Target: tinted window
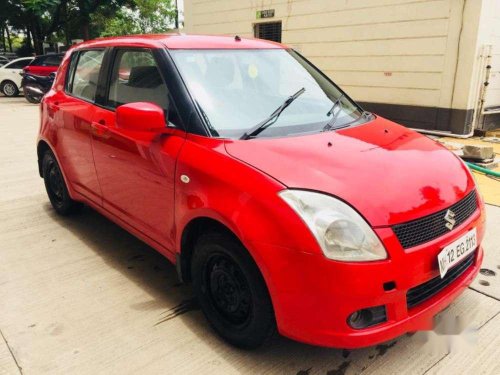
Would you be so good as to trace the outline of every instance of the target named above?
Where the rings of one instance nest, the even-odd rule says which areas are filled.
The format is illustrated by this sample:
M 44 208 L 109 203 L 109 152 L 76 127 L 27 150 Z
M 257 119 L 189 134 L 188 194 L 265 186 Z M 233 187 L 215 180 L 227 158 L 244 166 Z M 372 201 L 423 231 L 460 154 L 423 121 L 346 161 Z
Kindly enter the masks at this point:
M 72 55 L 72 65 L 70 69 L 69 79 L 67 87 L 67 91 L 75 96 L 86 100 L 93 101 L 95 97 L 102 60 L 104 54 L 104 50 L 88 50 Z
M 59 66 L 62 60 L 62 56 L 60 55 L 48 55 L 44 62 L 45 67 L 46 66 Z
M 179 123 L 177 113 L 169 99 L 169 93 L 167 87 L 162 78 L 151 51 L 145 50 L 119 50 L 116 55 L 113 66 L 108 96 L 108 105 L 114 108 L 127 103 L 138 102 L 151 102 L 156 104 L 163 108 L 168 116 L 168 122 L 174 125 Z
M 11 69 L 21 69 L 30 64 L 30 60 L 21 60 L 19 61 L 13 62 L 5 66 L 6 68 Z
M 42 56 L 36 57 L 30 65 L 39 66 L 59 66 L 62 60 L 63 55 L 44 55 L 46 56 Z

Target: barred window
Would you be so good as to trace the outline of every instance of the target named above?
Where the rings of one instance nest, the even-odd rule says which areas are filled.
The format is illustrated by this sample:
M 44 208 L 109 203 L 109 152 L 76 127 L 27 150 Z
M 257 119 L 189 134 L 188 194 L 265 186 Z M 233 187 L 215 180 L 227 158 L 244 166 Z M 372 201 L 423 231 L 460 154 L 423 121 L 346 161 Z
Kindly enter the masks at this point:
M 282 25 L 281 21 L 277 22 L 271 22 L 261 23 L 255 24 L 254 29 L 254 36 L 257 38 L 264 39 L 276 42 L 281 42 L 282 29 Z

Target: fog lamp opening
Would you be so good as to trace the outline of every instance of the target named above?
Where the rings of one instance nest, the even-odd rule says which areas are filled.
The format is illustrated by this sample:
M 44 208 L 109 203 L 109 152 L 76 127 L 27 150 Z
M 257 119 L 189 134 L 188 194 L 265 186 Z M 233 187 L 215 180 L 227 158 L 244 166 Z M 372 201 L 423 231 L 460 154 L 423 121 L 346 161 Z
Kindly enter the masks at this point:
M 362 309 L 354 312 L 348 317 L 347 321 L 350 327 L 356 329 L 361 329 L 373 326 L 387 321 L 386 310 L 385 305 Z

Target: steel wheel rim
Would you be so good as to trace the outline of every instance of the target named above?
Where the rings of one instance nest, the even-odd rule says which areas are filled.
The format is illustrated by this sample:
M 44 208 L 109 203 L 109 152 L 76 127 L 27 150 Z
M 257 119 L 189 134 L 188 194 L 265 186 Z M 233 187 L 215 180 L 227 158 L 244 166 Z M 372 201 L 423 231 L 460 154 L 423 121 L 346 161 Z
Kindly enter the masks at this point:
M 4 84 L 4 89 L 3 87 L 4 92 L 7 96 L 11 96 L 14 95 L 15 91 L 15 88 L 13 84 L 11 83 L 8 83 Z
M 204 275 L 204 280 L 206 287 L 206 292 L 214 308 L 222 318 L 232 325 L 239 328 L 246 325 L 250 321 L 252 306 L 250 289 L 248 283 L 239 266 L 227 255 L 220 253 L 216 253 L 211 256 L 206 263 Z

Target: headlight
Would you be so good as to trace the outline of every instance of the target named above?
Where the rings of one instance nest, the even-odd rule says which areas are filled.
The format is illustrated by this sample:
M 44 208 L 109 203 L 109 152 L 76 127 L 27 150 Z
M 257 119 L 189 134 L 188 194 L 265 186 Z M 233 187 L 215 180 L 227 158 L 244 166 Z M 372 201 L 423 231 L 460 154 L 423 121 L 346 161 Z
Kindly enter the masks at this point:
M 360 215 L 352 208 L 343 202 L 325 194 L 300 190 L 284 190 L 279 193 L 280 197 L 291 206 L 306 224 L 316 239 L 326 257 L 335 260 L 355 262 L 387 259 L 387 254 L 384 247 L 372 229 Z

